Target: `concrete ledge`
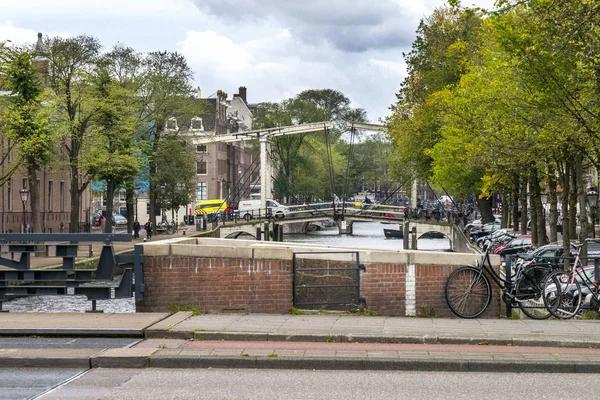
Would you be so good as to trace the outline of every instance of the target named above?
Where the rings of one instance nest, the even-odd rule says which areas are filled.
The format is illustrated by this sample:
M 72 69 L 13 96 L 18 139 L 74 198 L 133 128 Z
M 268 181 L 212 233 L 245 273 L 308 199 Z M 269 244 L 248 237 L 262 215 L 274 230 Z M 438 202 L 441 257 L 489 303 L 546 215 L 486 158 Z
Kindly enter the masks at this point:
M 27 357 L 19 358 L 4 358 L 0 356 L 0 368 L 14 368 L 37 367 L 42 368 L 46 367 L 59 368 L 90 368 L 91 366 L 89 357 L 79 357 L 73 358 L 69 357 L 61 358 Z
M 233 258 L 252 259 L 252 250 L 247 247 L 238 247 L 222 245 L 202 246 L 204 245 L 183 245 L 175 244 L 171 246 L 171 252 L 169 255 L 184 257 L 194 257 L 209 258 L 213 257 L 224 258 Z
M 10 328 L 6 329 L 0 329 L 0 336 L 55 336 L 68 337 L 72 336 L 85 337 L 129 337 L 136 338 L 143 337 L 143 333 L 142 330 L 119 329 L 98 329 L 92 328 L 88 329 L 84 328 L 41 328 L 37 329 L 33 328 L 28 329 L 18 328 Z
M 193 312 L 189 311 L 184 312 L 178 312 L 156 323 L 149 326 L 144 330 L 168 330 L 170 329 L 179 323 L 193 316 Z
M 154 368 L 236 368 L 281 369 L 348 370 L 373 370 L 428 371 L 483 372 L 558 373 L 582 373 L 597 372 L 600 368 L 600 363 L 591 363 L 587 361 L 556 361 L 552 362 L 540 361 L 510 361 L 496 360 L 488 361 L 453 359 L 383 359 L 287 357 L 249 357 L 237 356 L 233 357 L 211 356 L 188 357 L 184 356 L 157 356 L 149 359 L 149 367 Z
M 149 329 L 144 332 L 144 339 L 183 339 L 188 340 L 194 338 L 194 332 L 181 331 L 159 330 Z
M 246 332 L 187 331 L 167 330 L 145 330 L 145 339 L 181 339 L 239 341 L 318 342 L 378 343 L 436 344 L 451 344 L 519 346 L 559 347 L 582 348 L 600 348 L 600 342 L 591 340 L 581 341 L 570 341 L 542 339 L 538 340 L 523 340 L 510 337 L 505 338 L 491 337 L 464 337 L 420 335 L 390 336 L 371 336 L 348 334 L 336 334 L 332 335 L 318 334 L 282 334 Z

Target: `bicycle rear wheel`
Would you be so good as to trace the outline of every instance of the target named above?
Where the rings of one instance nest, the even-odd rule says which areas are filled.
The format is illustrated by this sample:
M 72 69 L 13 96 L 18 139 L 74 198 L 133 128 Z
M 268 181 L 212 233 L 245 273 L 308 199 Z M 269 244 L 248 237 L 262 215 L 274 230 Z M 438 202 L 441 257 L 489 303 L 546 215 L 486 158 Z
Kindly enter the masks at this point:
M 579 282 L 575 278 L 571 283 L 571 272 L 561 271 L 557 271 L 547 276 L 544 284 L 543 293 L 544 304 L 550 313 L 555 317 L 561 319 L 570 319 L 577 315 L 582 304 L 583 298 Z
M 473 267 L 461 267 L 453 272 L 449 277 L 446 283 L 445 294 L 446 302 L 453 313 L 462 318 L 476 318 L 484 312 L 490 303 L 492 295 L 491 287 L 488 279 L 480 269 Z
M 515 299 L 518 303 L 520 309 L 530 318 L 539 320 L 548 318 L 552 315 L 544 304 L 543 288 L 546 277 L 550 271 L 547 266 L 536 266 L 534 265 L 525 269 L 518 280 L 514 283 L 515 287 Z

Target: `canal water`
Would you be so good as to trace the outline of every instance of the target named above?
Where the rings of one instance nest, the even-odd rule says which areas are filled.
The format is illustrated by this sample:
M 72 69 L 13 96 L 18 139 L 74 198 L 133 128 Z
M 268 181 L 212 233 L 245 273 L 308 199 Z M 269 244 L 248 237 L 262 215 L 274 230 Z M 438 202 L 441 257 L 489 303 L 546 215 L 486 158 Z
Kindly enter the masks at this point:
M 289 234 L 284 237 L 285 242 L 307 243 L 363 249 L 401 250 L 404 242 L 400 239 L 386 239 L 383 232 L 383 228 L 399 229 L 397 225 L 368 222 L 361 222 L 353 224 L 353 235 L 339 235 L 336 227 L 326 228 L 320 231 L 307 234 Z M 92 303 L 84 296 L 64 295 L 66 296 L 35 296 L 16 299 L 3 304 L 3 309 L 12 312 L 80 312 L 91 311 Z M 96 309 L 109 313 L 135 313 L 135 302 L 133 297 L 128 299 L 98 300 L 96 304 Z M 450 243 L 448 239 L 419 239 L 416 246 L 420 250 L 443 251 L 450 249 Z

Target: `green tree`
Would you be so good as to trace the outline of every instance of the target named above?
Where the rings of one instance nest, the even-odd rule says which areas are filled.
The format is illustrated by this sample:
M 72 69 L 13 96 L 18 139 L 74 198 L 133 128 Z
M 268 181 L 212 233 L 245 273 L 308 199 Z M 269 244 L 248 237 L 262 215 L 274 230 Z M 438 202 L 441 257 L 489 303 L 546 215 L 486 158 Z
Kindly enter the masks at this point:
M 86 139 L 85 165 L 89 174 L 106 183 L 106 213 L 108 222 L 113 214 L 113 202 L 115 191 L 134 178 L 140 168 L 140 161 L 136 154 L 140 151 L 135 147 L 134 136 L 138 121 L 132 102 L 134 95 L 126 80 L 119 82 L 116 76 L 112 76 L 106 64 L 111 62 L 108 58 L 99 64 L 90 83 L 94 86 L 92 94 L 97 101 L 96 111 L 93 118 L 89 134 Z M 112 233 L 112 223 L 107 223 L 105 227 L 105 233 Z
M 174 212 L 181 206 L 185 206 L 189 203 L 190 199 L 196 188 L 194 179 L 196 170 L 196 163 L 195 154 L 189 151 L 189 147 L 185 141 L 179 138 L 171 136 L 166 136 L 162 140 L 154 155 L 154 160 L 157 171 L 152 180 L 155 187 L 159 189 L 157 195 L 157 205 L 164 210 L 171 210 L 171 219 L 174 219 Z
M 147 145 L 143 150 L 148 163 L 149 183 L 150 217 L 156 227 L 156 203 L 157 189 L 155 176 L 158 172 L 155 156 L 159 149 L 163 138 L 172 135 L 178 135 L 180 130 L 188 126 L 191 118 L 209 112 L 209 106 L 204 102 L 192 98 L 192 88 L 191 83 L 192 73 L 184 56 L 176 52 L 150 52 L 143 61 L 143 73 L 141 78 L 140 93 L 142 104 L 140 111 L 142 118 L 142 131 Z M 172 118 L 177 122 L 178 130 L 170 131 L 165 130 L 167 122 Z
M 40 201 L 40 192 L 37 173 L 51 161 L 53 146 L 56 140 L 49 127 L 50 107 L 42 105 L 46 97 L 36 71 L 32 62 L 32 55 L 26 50 L 18 48 L 13 48 L 6 51 L 0 77 L 3 82 L 2 86 L 9 89 L 8 106 L 2 117 L 7 128 L 9 138 L 13 140 L 17 147 L 18 154 L 24 165 L 28 181 L 32 214 L 32 232 L 41 232 L 41 223 L 39 207 Z
M 54 128 L 64 133 L 63 146 L 67 154 L 71 180 L 70 197 L 71 208 L 70 219 L 70 232 L 79 232 L 81 196 L 91 182 L 91 177 L 82 164 L 83 145 L 94 116 L 98 109 L 99 105 L 93 97 L 93 89 L 90 81 L 91 73 L 94 69 L 100 56 L 101 44 L 96 38 L 84 35 L 75 37 L 67 38 L 55 37 L 46 39 L 44 45 L 46 51 L 44 55 L 49 61 L 49 83 L 56 96 L 58 111 Z

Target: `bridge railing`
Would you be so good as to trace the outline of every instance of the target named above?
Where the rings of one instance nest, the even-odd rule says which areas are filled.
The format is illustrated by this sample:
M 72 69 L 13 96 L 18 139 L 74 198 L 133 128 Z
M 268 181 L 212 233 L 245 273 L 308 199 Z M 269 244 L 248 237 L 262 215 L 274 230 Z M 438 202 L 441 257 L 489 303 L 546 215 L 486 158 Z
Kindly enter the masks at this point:
M 0 236 L 0 265 L 5 267 L 0 273 L 0 310 L 7 297 L 46 295 L 85 295 L 92 303 L 92 309 L 95 310 L 95 300 L 132 297 L 134 293 L 134 273 L 135 275 L 135 290 L 138 300 L 143 299 L 142 246 L 136 246 L 133 254 L 115 254 L 112 242 L 131 242 L 131 236 L 127 234 L 57 234 L 36 233 L 32 234 L 4 234 Z M 62 259 L 62 264 L 57 267 L 32 267 L 32 258 L 34 254 L 41 256 L 48 256 Z M 79 254 L 80 246 L 87 247 L 91 244 L 103 243 L 98 259 L 89 259 L 89 253 Z M 75 262 L 78 257 L 86 258 L 86 265 L 80 266 Z

